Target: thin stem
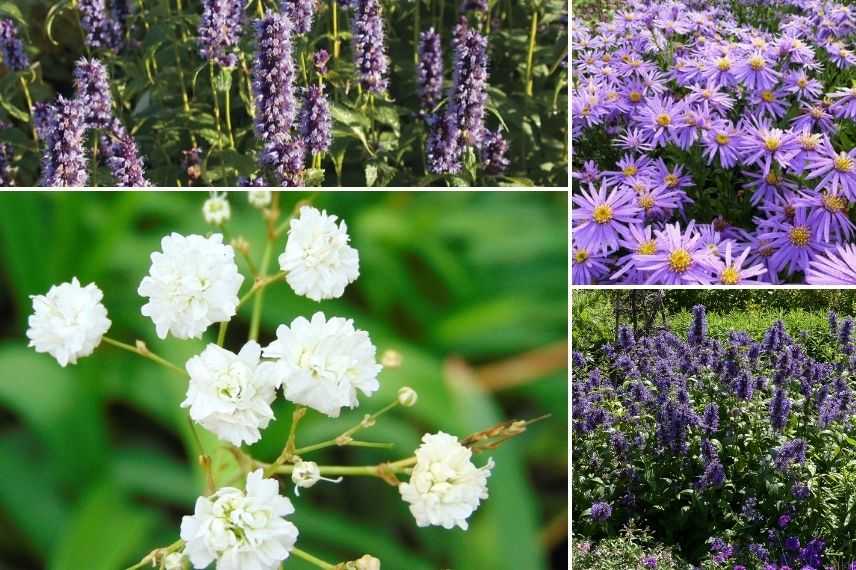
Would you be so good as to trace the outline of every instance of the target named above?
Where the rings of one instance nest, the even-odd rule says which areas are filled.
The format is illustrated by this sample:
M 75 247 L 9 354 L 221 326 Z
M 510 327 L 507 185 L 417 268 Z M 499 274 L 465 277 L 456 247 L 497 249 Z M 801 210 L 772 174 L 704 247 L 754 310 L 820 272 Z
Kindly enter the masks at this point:
M 38 140 L 38 137 L 35 126 L 35 121 L 33 115 L 33 104 L 31 95 L 29 89 L 29 85 L 27 80 L 22 74 L 19 78 L 25 98 L 30 116 L 31 127 L 34 143 Z
M 337 0 L 332 0 L 332 21 L 333 33 L 332 31 L 333 39 L 333 55 L 334 59 L 338 59 L 340 52 L 340 41 L 338 31 L 338 4 Z
M 324 569 L 334 569 L 335 566 L 324 561 L 300 549 L 293 547 L 291 553 L 300 558 L 308 562 L 313 564 L 318 567 Z
M 213 98 L 214 98 L 214 115 L 217 133 L 218 134 L 217 143 L 218 150 L 222 148 L 222 138 L 220 122 L 220 115 L 219 100 L 215 84 L 213 67 L 213 63 L 209 61 L 209 75 Z
M 99 141 L 98 134 L 97 130 L 93 133 L 92 152 L 92 166 L 91 187 L 97 187 L 97 175 L 98 153 L 98 147 Z
M 532 75 L 534 56 L 534 52 L 536 45 L 536 36 L 538 20 L 538 10 L 533 10 L 530 33 L 528 54 L 527 59 L 526 84 L 525 86 L 526 96 L 533 96 L 533 80 Z
M 106 336 L 101 339 L 106 343 L 141 356 L 169 369 L 183 377 L 188 376 L 182 368 L 151 352 L 146 345 L 142 341 L 138 341 L 136 346 L 121 342 Z
M 222 347 L 224 345 L 226 333 L 228 326 L 228 321 L 222 321 L 220 324 L 218 334 L 217 342 L 218 346 Z
M 415 4 L 414 27 L 414 36 L 413 40 L 414 44 L 413 48 L 414 50 L 414 63 L 418 63 L 418 54 L 419 38 L 421 23 L 420 25 L 421 12 L 420 8 L 421 0 L 416 0 Z
M 319 466 L 320 475 L 367 476 L 383 478 L 383 473 L 402 473 L 409 467 L 415 464 L 417 460 L 415 456 L 392 463 L 382 463 L 377 465 L 359 466 Z M 274 468 L 272 472 L 278 474 L 292 474 L 295 465 L 283 465 Z
M 264 293 L 264 287 L 259 287 L 256 295 L 254 301 L 250 325 L 249 340 L 257 340 L 259 332 Z M 272 253 L 273 238 L 269 236 L 266 243 L 260 268 L 260 276 L 263 283 L 265 280 Z
M 235 148 L 235 144 L 233 134 L 232 124 L 231 117 L 231 80 L 229 86 L 225 93 L 225 105 L 226 125 L 228 133 L 230 148 L 233 149 Z M 229 72 L 231 76 L 232 71 L 230 68 Z
M 126 569 L 127 570 L 135 570 L 146 567 L 151 567 L 158 558 L 162 558 L 171 553 L 179 550 L 184 544 L 183 540 L 180 539 L 166 547 L 156 549 L 149 553 L 138 563 Z
M 338 438 L 336 438 L 316 444 L 296 449 L 294 452 L 295 455 L 301 455 L 329 447 L 336 446 L 342 446 L 342 444 Z M 371 442 L 353 440 L 343 445 L 354 447 L 379 448 L 391 448 L 395 446 L 391 443 Z

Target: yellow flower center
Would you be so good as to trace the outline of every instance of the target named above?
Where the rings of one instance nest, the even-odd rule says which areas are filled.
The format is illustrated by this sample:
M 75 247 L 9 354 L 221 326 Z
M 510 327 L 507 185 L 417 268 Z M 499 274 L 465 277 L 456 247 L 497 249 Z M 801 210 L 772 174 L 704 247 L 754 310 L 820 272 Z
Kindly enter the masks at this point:
M 767 176 L 766 178 L 766 182 L 771 185 L 778 185 L 780 181 L 780 177 L 774 172 L 771 171 Z
M 819 135 L 805 134 L 801 134 L 799 138 L 799 142 L 803 150 L 815 150 L 819 143 Z
M 792 244 L 798 247 L 805 247 L 809 243 L 811 236 L 810 229 L 806 226 L 796 226 L 790 230 L 789 238 Z
M 677 273 L 683 273 L 689 269 L 693 262 L 692 258 L 688 251 L 682 248 L 674 250 L 670 255 L 669 262 L 671 270 Z
M 640 92 L 636 91 L 631 91 L 628 97 L 630 101 L 634 103 L 638 103 L 642 98 L 642 94 Z
M 670 125 L 671 121 L 671 117 L 668 114 L 662 113 L 656 117 L 656 120 L 657 124 L 664 127 Z
M 773 94 L 770 90 L 763 90 L 761 94 L 761 98 L 766 102 L 772 102 L 776 99 L 775 98 Z
M 633 176 L 637 174 L 638 170 L 636 166 L 632 164 L 627 166 L 622 170 L 622 171 L 624 175 L 628 177 Z
M 810 109 L 810 114 L 813 118 L 817 119 L 821 118 L 823 114 L 823 110 L 819 107 L 815 106 Z
M 834 195 L 824 195 L 822 199 L 825 209 L 833 213 L 838 213 L 847 209 L 848 203 L 845 197 Z
M 800 77 L 797 81 L 797 85 L 801 88 L 807 87 L 806 86 L 808 82 L 808 81 L 805 77 Z
M 586 250 L 580 249 L 575 253 L 575 261 L 578 263 L 583 263 L 589 258 L 589 254 Z
M 666 186 L 670 188 L 676 187 L 679 181 L 679 177 L 674 174 L 668 174 L 665 178 Z
M 780 135 L 774 134 L 770 134 L 764 137 L 764 143 L 767 150 L 773 152 L 779 148 L 781 144 L 781 139 Z
M 657 250 L 656 241 L 654 240 L 647 240 L 640 243 L 637 250 L 638 253 L 644 255 L 651 255 L 655 254 Z
M 740 280 L 740 274 L 738 270 L 733 266 L 729 266 L 722 271 L 721 278 L 721 283 L 725 285 L 733 285 L 737 284 Z
M 727 144 L 729 142 L 730 138 L 727 134 L 723 133 L 718 133 L 715 138 L 716 142 L 721 145 Z
M 655 201 L 653 197 L 649 194 L 645 194 L 639 198 L 639 204 L 643 209 L 647 211 L 654 207 Z
M 726 71 L 730 70 L 731 66 L 730 60 L 726 57 L 721 57 L 716 60 L 716 66 L 719 71 Z
M 784 212 L 785 216 L 788 220 L 793 220 L 795 216 L 796 212 L 796 210 L 795 206 L 791 204 L 787 204 L 784 208 Z
M 759 55 L 754 55 L 749 58 L 748 62 L 751 68 L 756 71 L 763 69 L 765 65 L 764 59 Z
M 611 207 L 606 204 L 601 204 L 594 208 L 593 214 L 593 218 L 595 222 L 599 224 L 603 224 L 607 223 L 612 220 L 613 216 L 613 212 Z
M 711 98 L 713 94 L 711 90 L 709 89 L 705 89 L 701 91 L 702 96 L 707 99 Z
M 581 114 L 584 116 L 589 116 L 591 112 L 591 108 L 587 105 L 585 105 L 581 110 Z
M 854 163 L 853 159 L 849 157 L 846 153 L 842 152 L 834 158 L 834 168 L 840 172 L 848 173 L 852 171 L 854 167 Z

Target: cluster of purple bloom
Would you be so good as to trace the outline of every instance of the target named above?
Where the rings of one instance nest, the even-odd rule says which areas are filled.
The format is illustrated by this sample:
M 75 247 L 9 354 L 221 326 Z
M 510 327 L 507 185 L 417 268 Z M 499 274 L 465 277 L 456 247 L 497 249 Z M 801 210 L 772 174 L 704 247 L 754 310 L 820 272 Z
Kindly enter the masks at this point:
M 741 518 L 748 548 L 741 551 L 743 558 L 749 554 L 776 570 L 795 562 L 819 570 L 823 542 L 818 538 L 791 553 L 783 550 L 784 539 L 808 527 L 799 519 L 811 516 L 814 478 L 820 468 L 817 457 L 827 457 L 824 470 L 839 469 L 823 451 L 834 429 L 842 437 L 856 435 L 856 394 L 851 378 L 856 370 L 853 320 L 830 313 L 827 345 L 834 355 L 831 362 L 816 360 L 799 341 L 791 337 L 780 320 L 772 324 L 761 339 L 753 339 L 744 332 L 732 332 L 723 340 L 709 336 L 705 306 L 695 306 L 685 340 L 666 330 L 639 336 L 628 326 L 619 327 L 615 343 L 602 346 L 601 354 L 573 353 L 572 412 L 574 460 L 585 473 L 584 482 L 596 475 L 608 484 L 575 490 L 584 498 L 599 497 L 590 510 L 592 521 L 639 519 L 649 525 L 670 508 L 705 508 L 729 502 Z M 736 564 L 736 548 L 716 542 L 713 556 L 715 564 Z M 651 486 L 664 479 L 670 482 L 666 490 L 669 499 L 655 497 Z M 697 496 L 683 503 L 677 492 L 689 489 Z M 768 496 L 762 489 L 781 489 Z M 837 460 L 842 466 L 852 454 Z
M 856 149 L 844 148 L 847 139 L 838 140 L 841 122 L 856 120 L 856 88 L 836 83 L 837 71 L 856 67 L 856 58 L 843 41 L 856 30 L 856 9 L 830 0 L 784 0 L 776 33 L 738 23 L 724 3 L 659 0 L 631 6 L 593 28 L 581 22 L 574 29 L 575 88 L 572 96 L 573 138 L 577 147 L 608 136 L 621 158 L 607 165 L 578 154 L 573 216 L 574 284 L 737 284 L 796 282 L 815 284 L 856 284 L 856 227 L 848 215 L 856 196 Z M 691 215 L 695 202 L 705 202 L 713 185 L 741 211 L 722 211 L 712 220 L 694 220 Z M 751 218 L 751 229 L 734 222 Z

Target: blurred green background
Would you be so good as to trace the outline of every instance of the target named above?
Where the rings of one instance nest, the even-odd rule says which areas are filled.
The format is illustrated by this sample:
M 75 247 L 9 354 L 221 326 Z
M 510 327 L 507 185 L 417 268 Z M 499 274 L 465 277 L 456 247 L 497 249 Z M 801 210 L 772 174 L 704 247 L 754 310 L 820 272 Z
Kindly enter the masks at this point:
M 410 455 L 424 432 L 443 430 L 463 437 L 505 419 L 553 415 L 492 453 L 498 465 L 489 481 L 490 497 L 472 518 L 469 532 L 417 528 L 397 490 L 374 478 L 349 478 L 339 485 L 321 483 L 296 498 L 287 479 L 284 485 L 295 504 L 300 547 L 332 563 L 369 553 L 380 558 L 386 570 L 536 570 L 567 567 L 567 197 L 565 193 L 507 192 L 400 192 L 314 194 L 313 204 L 345 219 L 360 257 L 361 275 L 341 299 L 319 303 L 296 297 L 284 283 L 267 288 L 260 343 L 271 341 L 276 325 L 316 311 L 355 319 L 356 327 L 367 330 L 380 352 L 392 348 L 403 354 L 403 366 L 381 373 L 381 391 L 335 421 L 310 412 L 298 431 L 299 446 L 333 437 L 392 400 L 400 385 L 414 386 L 421 397 L 415 408 L 393 410 L 362 438 L 395 443 L 392 450 L 341 448 L 306 456 L 322 464 L 372 464 Z M 31 308 L 30 297 L 74 276 L 101 286 L 112 325 L 109 335 L 122 341 L 144 340 L 154 352 L 181 363 L 214 340 L 216 326 L 201 341 L 157 340 L 152 322 L 139 313 L 144 301 L 135 291 L 165 233 L 209 233 L 200 213 L 206 193 L 11 193 L 0 196 L 0 569 L 115 570 L 136 562 L 151 550 L 176 540 L 181 516 L 189 513 L 204 487 L 185 413 L 179 407 L 186 384 L 152 362 L 105 345 L 65 370 L 49 356 L 26 348 L 25 329 Z M 249 206 L 244 194 L 232 193 L 227 238 L 246 237 L 258 261 L 265 235 L 260 213 Z M 290 405 L 278 397 L 275 421 L 251 451 L 257 459 L 272 461 L 283 447 L 290 421 Z M 247 338 L 249 303 L 231 324 L 226 346 L 236 351 Z M 284 215 L 307 193 L 282 193 Z M 291 558 L 284 567 L 297 570 L 313 567 Z M 209 454 L 215 439 L 200 428 Z

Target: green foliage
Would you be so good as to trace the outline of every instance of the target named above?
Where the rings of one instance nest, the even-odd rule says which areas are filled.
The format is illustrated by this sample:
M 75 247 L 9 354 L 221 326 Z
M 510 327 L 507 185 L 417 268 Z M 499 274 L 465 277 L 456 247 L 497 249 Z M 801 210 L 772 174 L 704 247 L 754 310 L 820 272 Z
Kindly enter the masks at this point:
M 620 535 L 594 542 L 575 540 L 572 545 L 573 567 L 579 570 L 645 570 L 650 567 L 660 570 L 689 570 L 691 566 L 665 546 L 655 543 L 650 532 L 629 526 L 622 529 Z M 645 566 L 646 561 L 653 565 Z
M 321 484 L 294 498 L 301 548 L 332 562 L 370 553 L 380 558 L 385 568 L 474 570 L 484 568 L 542 570 L 558 567 L 566 545 L 540 542 L 542 528 L 567 514 L 567 370 L 553 368 L 512 389 L 496 392 L 479 388 L 478 367 L 563 340 L 566 335 L 566 196 L 560 193 L 317 193 L 312 203 L 345 219 L 360 257 L 360 277 L 340 299 L 319 304 L 292 295 L 284 284 L 267 288 L 260 341 L 271 341 L 276 325 L 319 310 L 356 320 L 382 352 L 392 348 L 403 354 L 403 367 L 382 372 L 380 392 L 334 422 L 310 413 L 301 424 L 299 443 L 305 445 L 332 438 L 393 399 L 400 385 L 412 385 L 420 395 L 416 407 L 388 413 L 366 438 L 394 443 L 393 449 L 345 448 L 319 452 L 311 458 L 321 463 L 365 465 L 409 455 L 424 432 L 442 430 L 463 436 L 511 417 L 529 418 L 552 412 L 553 418 L 533 425 L 523 437 L 490 453 L 498 463 L 489 484 L 491 496 L 472 520 L 469 533 L 417 527 L 396 490 L 373 478 L 349 478 L 339 485 Z M 5 459 L 0 496 L 0 566 L 26 570 L 34 568 L 115 570 L 176 539 L 182 514 L 189 514 L 205 485 L 185 412 L 179 406 L 187 386 L 149 361 L 104 345 L 76 365 L 61 369 L 51 357 L 26 348 L 26 321 L 32 307 L 28 297 L 76 275 L 84 284 L 95 280 L 103 290 L 112 325 L 110 336 L 124 340 L 140 339 L 170 361 L 181 363 L 215 339 L 216 329 L 199 341 L 159 341 L 151 322 L 139 313 L 144 300 L 135 293 L 164 234 L 210 232 L 200 213 L 205 193 L 124 193 L 0 194 L 0 314 L 0 452 Z M 230 195 L 233 213 L 226 239 L 242 236 L 251 243 L 251 255 L 259 259 L 264 232 L 259 212 L 249 207 L 243 194 Z M 287 437 L 292 409 L 280 398 L 275 408 L 276 419 L 251 451 L 260 460 L 275 459 Z M 245 341 L 252 308 L 244 306 L 228 331 L 227 346 Z M 281 194 L 285 212 L 308 194 Z M 215 465 L 235 469 L 227 453 L 215 453 Z M 466 374 L 453 374 L 452 357 L 466 361 Z M 200 429 L 205 449 L 215 450 L 215 437 Z M 285 568 L 305 570 L 312 566 L 291 558 Z

